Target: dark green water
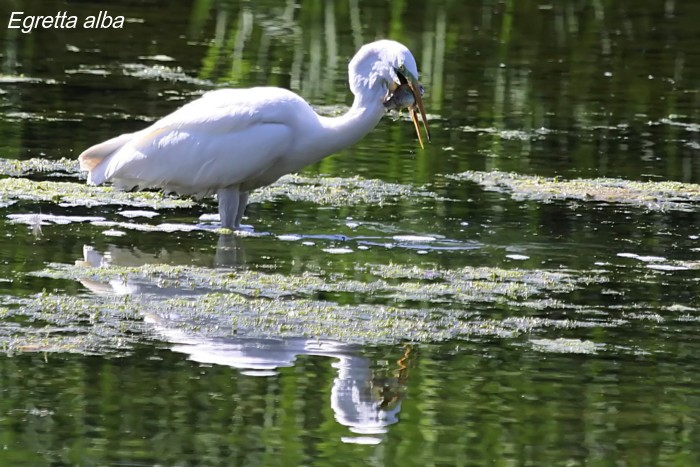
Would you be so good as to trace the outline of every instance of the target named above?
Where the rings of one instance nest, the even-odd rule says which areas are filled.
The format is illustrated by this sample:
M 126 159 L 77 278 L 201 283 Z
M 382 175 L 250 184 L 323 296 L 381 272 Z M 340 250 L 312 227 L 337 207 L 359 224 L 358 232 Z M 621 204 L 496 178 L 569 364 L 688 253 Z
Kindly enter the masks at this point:
M 339 2 L 129 1 L 110 6 L 95 2 L 15 0 L 0 4 L 0 432 L 1 465 L 697 465 L 700 460 L 700 364 L 698 284 L 700 221 L 698 198 L 688 195 L 700 181 L 700 50 L 696 36 L 700 3 L 688 1 L 554 2 Z M 248 209 L 249 234 L 221 239 L 206 216 L 216 211 L 215 201 L 159 206 L 105 200 L 96 189 L 70 199 L 66 193 L 86 183 L 70 163 L 83 149 L 120 133 L 137 130 L 204 92 L 222 86 L 275 85 L 293 89 L 327 115 L 343 111 L 350 102 L 345 65 L 360 45 L 382 36 L 400 40 L 414 52 L 422 76 L 433 141 L 420 151 L 410 121 L 387 116 L 362 142 L 303 171 L 304 179 L 282 183 L 278 195 L 262 193 Z M 479 178 L 495 170 L 522 176 L 684 183 L 671 196 L 659 197 L 657 184 L 639 198 L 602 197 L 609 184 L 580 195 L 547 196 L 452 176 L 473 170 Z M 82 19 L 101 10 L 126 17 L 123 29 L 38 29 L 29 34 L 6 27 L 12 11 L 45 16 L 65 11 Z M 36 170 L 27 166 L 38 159 L 58 162 L 51 170 Z

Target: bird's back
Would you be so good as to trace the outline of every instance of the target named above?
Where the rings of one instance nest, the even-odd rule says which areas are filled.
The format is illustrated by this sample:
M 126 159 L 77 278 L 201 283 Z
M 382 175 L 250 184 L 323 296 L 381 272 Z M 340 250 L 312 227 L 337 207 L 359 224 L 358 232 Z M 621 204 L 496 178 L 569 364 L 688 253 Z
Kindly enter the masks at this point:
M 210 92 L 161 119 L 146 129 L 117 137 L 89 148 L 79 156 L 81 168 L 89 171 L 89 182 L 96 184 L 109 180 L 125 188 L 161 188 L 187 194 L 205 195 L 227 186 L 246 183 L 249 189 L 273 182 L 279 175 L 273 169 L 285 155 L 294 150 L 299 127 L 317 117 L 305 101 L 290 91 L 279 88 L 263 87 L 247 89 L 225 89 Z

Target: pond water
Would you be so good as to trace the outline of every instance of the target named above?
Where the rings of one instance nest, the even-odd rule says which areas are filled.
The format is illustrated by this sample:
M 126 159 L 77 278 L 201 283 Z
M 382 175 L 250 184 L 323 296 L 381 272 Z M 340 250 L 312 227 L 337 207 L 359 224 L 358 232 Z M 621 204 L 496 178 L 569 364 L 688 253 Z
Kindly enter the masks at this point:
M 615 2 L 481 0 L 474 2 L 268 1 L 96 2 L 18 0 L 0 5 L 0 285 L 0 460 L 3 465 L 191 465 L 697 465 L 700 460 L 700 305 L 697 298 L 700 261 L 700 49 L 697 45 L 698 2 L 636 0 Z M 299 93 L 325 115 L 341 114 L 351 102 L 345 66 L 359 46 L 382 36 L 402 41 L 418 60 L 433 139 L 422 151 L 407 115 L 389 115 L 360 143 L 254 194 L 241 234 L 219 235 L 215 201 L 88 187 L 74 160 L 83 149 L 118 134 L 137 130 L 212 88 L 277 85 Z M 30 33 L 4 27 L 13 11 L 45 16 L 65 11 L 81 20 L 102 10 L 125 19 L 122 29 L 36 29 Z

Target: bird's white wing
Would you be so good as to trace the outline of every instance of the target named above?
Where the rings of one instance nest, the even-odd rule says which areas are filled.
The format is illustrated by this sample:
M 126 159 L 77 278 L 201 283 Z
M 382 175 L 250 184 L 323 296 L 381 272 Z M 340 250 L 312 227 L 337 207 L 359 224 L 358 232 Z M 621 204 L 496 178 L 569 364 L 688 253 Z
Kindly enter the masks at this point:
M 311 112 L 308 104 L 291 92 L 276 88 L 255 88 L 243 90 L 221 90 L 208 93 L 139 132 L 122 135 L 87 149 L 80 157 L 81 167 L 90 171 L 90 182 L 97 184 L 109 180 L 126 187 L 156 187 L 190 194 L 207 194 L 219 188 L 244 182 L 254 185 L 275 181 L 261 179 L 292 147 L 296 133 L 294 129 L 299 117 Z

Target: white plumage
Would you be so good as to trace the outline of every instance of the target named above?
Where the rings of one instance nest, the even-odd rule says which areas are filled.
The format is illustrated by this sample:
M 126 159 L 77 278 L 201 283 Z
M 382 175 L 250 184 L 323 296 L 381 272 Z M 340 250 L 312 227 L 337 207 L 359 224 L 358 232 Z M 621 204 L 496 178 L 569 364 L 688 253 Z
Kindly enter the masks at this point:
M 243 89 L 225 89 L 209 92 L 138 132 L 121 135 L 87 149 L 79 157 L 81 169 L 88 171 L 88 183 L 99 184 L 109 181 L 124 189 L 160 188 L 168 191 L 201 196 L 217 193 L 222 226 L 231 229 L 239 228 L 250 190 L 273 183 L 282 175 L 296 171 L 358 141 L 378 123 L 385 111 L 383 103 L 400 83 L 408 83 L 412 89 L 420 89 L 415 61 L 409 50 L 398 42 L 385 40 L 364 45 L 349 64 L 350 87 L 356 97 L 351 109 L 341 117 L 330 118 L 317 115 L 301 97 L 285 89 L 270 87 Z M 419 91 L 414 93 L 427 133 L 428 129 Z M 410 106 L 411 115 L 418 131 L 416 111 Z

